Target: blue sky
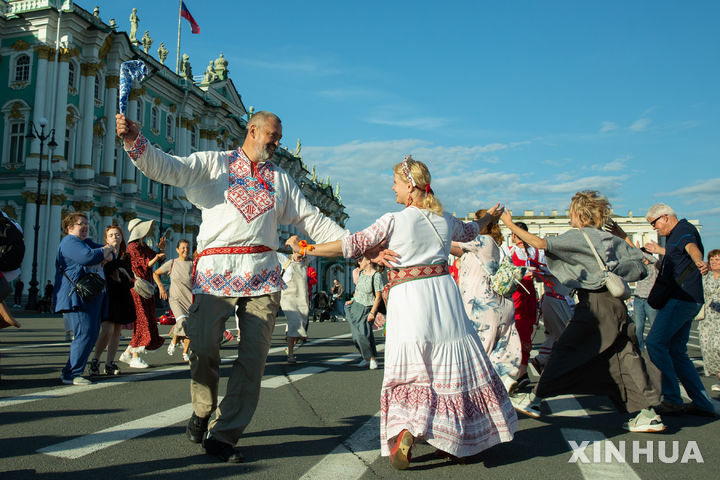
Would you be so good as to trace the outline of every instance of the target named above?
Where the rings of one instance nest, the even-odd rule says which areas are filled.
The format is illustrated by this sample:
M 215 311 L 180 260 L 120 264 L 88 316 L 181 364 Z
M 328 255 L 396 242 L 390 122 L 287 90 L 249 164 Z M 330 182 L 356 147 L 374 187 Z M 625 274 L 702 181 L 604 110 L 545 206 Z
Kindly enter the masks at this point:
M 513 210 L 565 210 L 577 189 L 596 189 L 607 195 L 618 213 L 640 216 L 656 201 L 670 203 L 682 217 L 699 219 L 706 250 L 720 247 L 720 171 L 717 167 L 720 148 L 720 27 L 720 3 L 713 1 L 453 1 L 396 0 L 352 2 L 326 0 L 255 2 L 185 0 L 202 31 L 194 36 L 183 19 L 181 53 L 188 53 L 196 75 L 204 72 L 205 66 L 222 52 L 229 62 L 229 72 L 246 106 L 274 111 L 284 120 L 284 143 L 292 150 L 301 137 L 303 161 L 340 185 L 340 194 L 350 216 L 349 229 L 361 229 L 385 212 L 400 208 L 394 204 L 391 167 L 408 153 L 430 165 L 434 189 L 447 210 L 461 215 L 500 201 Z M 115 18 L 120 28 L 129 31 L 130 8 L 137 6 L 141 32 L 147 29 L 154 40 L 153 52 L 163 40 L 175 59 L 178 2 L 172 0 L 75 2 L 90 11 L 98 3 L 103 20 Z

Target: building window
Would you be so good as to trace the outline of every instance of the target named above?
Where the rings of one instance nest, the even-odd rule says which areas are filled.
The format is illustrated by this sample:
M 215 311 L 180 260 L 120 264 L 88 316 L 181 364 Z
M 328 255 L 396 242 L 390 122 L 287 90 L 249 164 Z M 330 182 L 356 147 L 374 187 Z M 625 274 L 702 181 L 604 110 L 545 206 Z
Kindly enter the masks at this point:
M 21 164 L 23 159 L 25 138 L 25 125 L 24 121 L 16 121 L 10 123 L 10 151 L 8 161 L 9 164 Z
M 27 55 L 21 55 L 17 57 L 15 65 L 15 71 L 14 82 L 28 82 L 30 77 L 30 57 Z
M 166 137 L 170 138 L 170 140 L 173 136 L 173 128 L 174 124 L 172 115 L 167 115 L 166 120 L 166 134 L 165 132 Z
M 102 80 L 99 74 L 96 74 L 95 78 L 94 91 L 94 98 L 96 102 L 102 102 Z
M 24 163 L 26 142 L 25 135 L 27 131 L 27 124 L 30 113 L 30 108 L 24 101 L 14 100 L 9 102 L 2 108 L 2 112 L 4 119 L 3 125 L 2 150 L 2 165 L 8 168 L 16 168 Z
M 191 128 L 191 146 L 194 150 L 198 148 L 198 128 L 199 127 L 195 126 Z
M 137 103 L 135 115 L 135 119 L 136 121 L 141 123 L 143 122 L 142 113 L 143 106 L 143 102 L 140 98 L 139 100 L 138 98 Z
M 153 106 L 151 110 L 151 120 L 150 125 L 152 130 L 158 131 L 159 127 L 158 128 L 159 114 L 159 109 L 155 106 Z
M 76 69 L 74 62 L 70 61 L 68 67 L 68 88 L 71 89 L 75 89 Z

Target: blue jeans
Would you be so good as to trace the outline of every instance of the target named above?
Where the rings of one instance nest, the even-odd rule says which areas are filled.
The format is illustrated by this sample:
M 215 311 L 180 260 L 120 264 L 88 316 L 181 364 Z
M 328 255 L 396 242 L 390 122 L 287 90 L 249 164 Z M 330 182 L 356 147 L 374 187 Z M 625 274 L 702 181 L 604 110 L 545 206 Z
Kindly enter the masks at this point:
M 62 370 L 62 376 L 68 380 L 83 374 L 90 353 L 95 345 L 99 334 L 101 323 L 101 313 L 102 302 L 95 301 L 85 305 L 87 310 L 82 310 L 63 314 L 75 335 L 70 347 L 70 356 L 65 366 Z
M 647 302 L 647 298 L 637 297 L 637 295 L 634 299 L 633 321 L 636 327 L 636 334 L 640 350 L 643 351 L 645 347 L 644 334 L 646 319 L 650 326 L 653 324 L 658 312 L 659 311 L 649 306 Z
M 702 383 L 695 367 L 687 355 L 687 344 L 693 319 L 699 311 L 702 305 L 697 303 L 677 300 L 671 298 L 663 308 L 659 311 L 646 339 L 647 350 L 651 360 L 662 373 L 662 391 L 665 401 L 675 404 L 683 404 L 681 393 L 678 382 L 678 378 L 691 399 L 699 409 L 714 411 L 714 407 Z

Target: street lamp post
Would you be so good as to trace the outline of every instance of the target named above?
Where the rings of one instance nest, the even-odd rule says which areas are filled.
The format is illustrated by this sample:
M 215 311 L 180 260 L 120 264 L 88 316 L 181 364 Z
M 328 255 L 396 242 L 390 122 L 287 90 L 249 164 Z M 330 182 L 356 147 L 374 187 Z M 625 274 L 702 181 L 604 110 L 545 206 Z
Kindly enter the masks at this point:
M 38 121 L 41 128 L 39 133 L 33 122 L 29 122 L 29 130 L 26 136 L 27 139 L 39 139 L 40 145 L 37 184 L 36 207 L 36 215 L 34 229 L 34 241 L 32 271 L 32 276 L 28 293 L 28 302 L 25 309 L 32 310 L 36 310 L 38 306 L 38 294 L 39 290 L 38 286 L 37 273 L 38 240 L 41 198 L 42 162 L 45 141 L 50 139 L 48 145 L 49 149 L 53 149 L 58 146 L 54 139 L 55 130 L 53 128 L 45 135 L 45 129 L 47 125 L 47 119 L 42 118 Z M 49 169 L 52 166 L 48 165 Z

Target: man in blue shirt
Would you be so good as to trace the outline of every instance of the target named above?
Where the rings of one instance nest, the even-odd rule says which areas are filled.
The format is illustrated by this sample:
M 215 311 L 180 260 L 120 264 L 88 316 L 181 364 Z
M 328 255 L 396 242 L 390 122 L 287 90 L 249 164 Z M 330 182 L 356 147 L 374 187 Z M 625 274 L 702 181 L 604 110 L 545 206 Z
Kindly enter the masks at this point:
M 698 230 L 685 219 L 679 220 L 671 207 L 662 203 L 654 204 L 648 211 L 646 218 L 659 235 L 667 237 L 665 248 L 660 247 L 655 241 L 644 245 L 649 252 L 664 255 L 662 270 L 660 276 L 671 281 L 674 285 L 668 301 L 659 311 L 646 340 L 647 351 L 652 361 L 662 373 L 662 391 L 664 399 L 658 411 L 661 415 L 687 413 L 711 416 L 716 416 L 714 407 L 687 352 L 687 344 L 693 320 L 700 310 L 704 301 L 702 282 L 702 274 L 707 273 L 709 267 L 703 262 L 704 250 Z M 692 401 L 690 405 L 684 406 L 677 378 L 679 378 Z

